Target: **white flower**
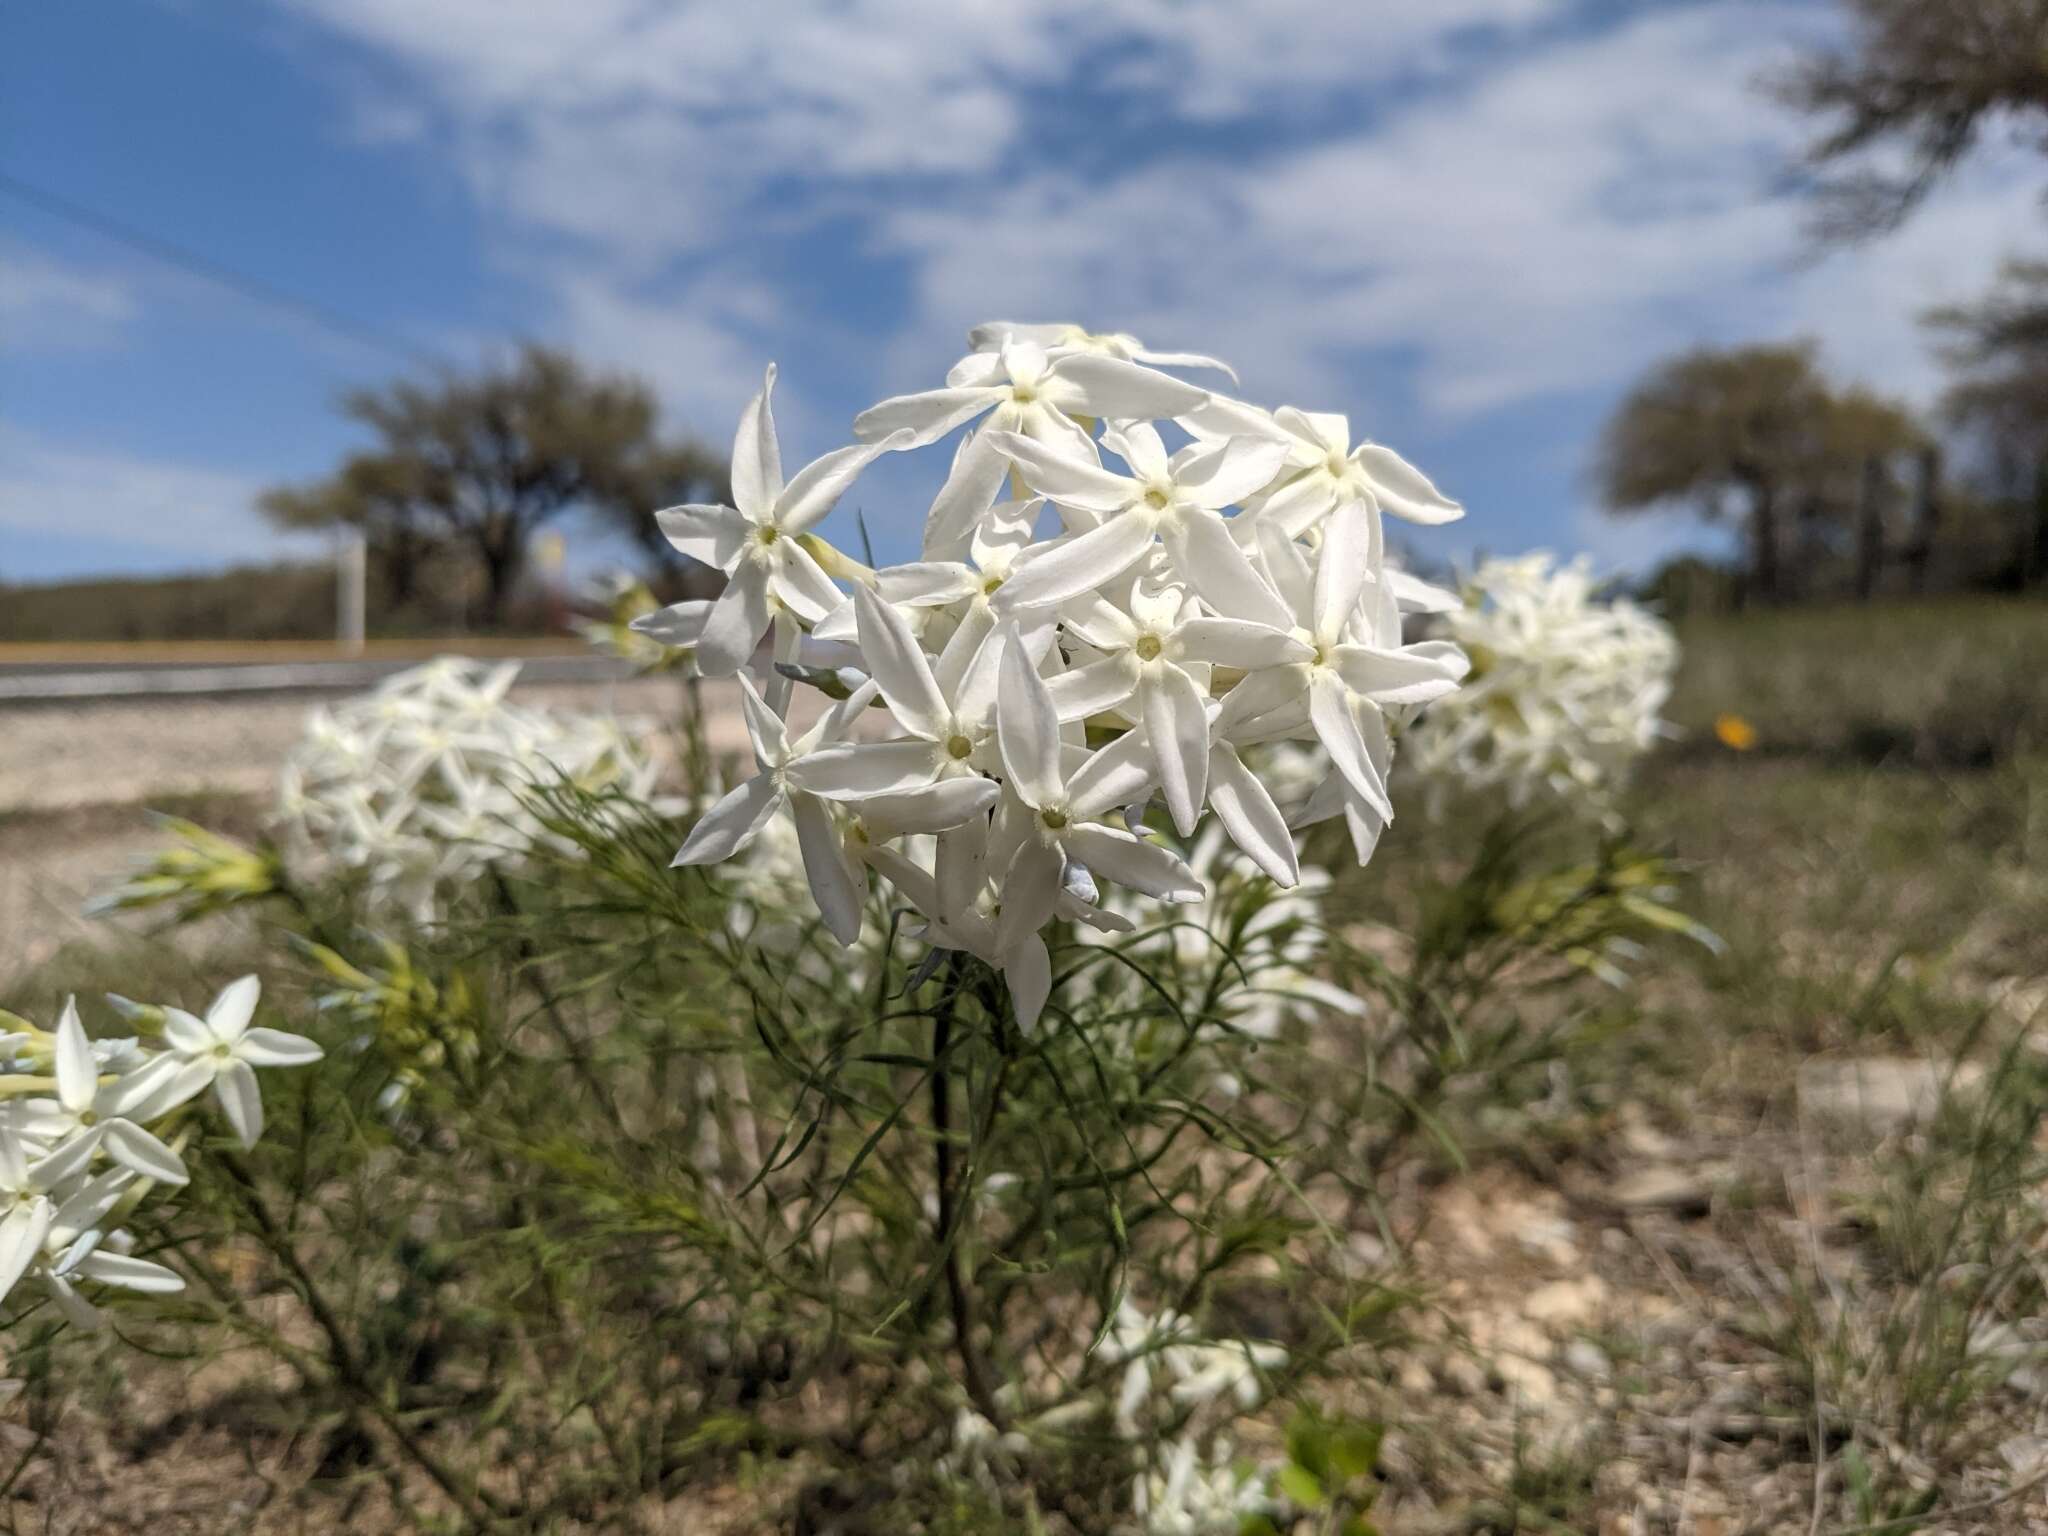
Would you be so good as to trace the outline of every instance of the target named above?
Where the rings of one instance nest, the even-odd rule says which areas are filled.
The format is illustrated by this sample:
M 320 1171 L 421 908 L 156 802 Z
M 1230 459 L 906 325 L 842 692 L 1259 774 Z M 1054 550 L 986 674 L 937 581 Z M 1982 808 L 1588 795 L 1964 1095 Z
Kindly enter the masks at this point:
M 1070 352 L 1093 352 L 1124 360 L 1164 367 L 1188 367 L 1222 371 L 1236 383 L 1237 373 L 1227 363 L 1206 354 L 1151 350 L 1129 333 L 1091 333 L 1074 324 L 1019 324 L 1008 322 L 992 322 L 974 327 L 969 333 L 969 344 L 980 352 L 1000 351 L 1007 342 L 1031 343 L 1044 348 L 1051 357 Z
M 675 857 L 677 867 L 718 862 L 743 849 L 769 819 L 786 807 L 795 824 L 809 886 L 828 928 L 842 944 L 851 945 L 859 935 L 868 885 L 861 864 L 853 857 L 830 802 L 803 787 L 798 770 L 808 756 L 836 746 L 877 693 L 877 684 L 868 683 L 825 713 L 806 733 L 791 741 L 782 720 L 766 705 L 749 679 L 741 677 L 743 709 L 760 772 L 720 799 L 699 821 Z M 958 824 L 993 802 L 997 788 L 985 781 L 942 784 L 935 776 L 922 787 L 894 791 L 873 810 L 876 825 L 889 824 L 893 836 L 912 830 L 927 832 Z
M 74 1000 L 67 1002 L 55 1031 L 28 1030 L 10 1037 L 13 1065 L 32 1090 L 45 1070 L 56 1097 L 14 1097 L 0 1104 L 0 1300 L 26 1276 L 37 1278 L 71 1322 L 92 1327 L 99 1313 L 78 1289 L 82 1282 L 153 1294 L 182 1287 L 176 1272 L 132 1254 L 127 1236 L 114 1228 L 116 1212 L 149 1197 L 168 1198 L 188 1180 L 184 1161 L 164 1136 L 191 1114 L 181 1107 L 210 1080 L 231 1081 L 212 1054 L 201 1064 L 176 1042 L 160 1048 L 144 1038 L 92 1040 L 86 1036 Z M 256 997 L 253 977 L 228 987 L 209 1013 L 210 1026 L 178 1011 L 109 998 L 130 1019 L 159 1018 L 173 1040 L 195 1041 L 197 1030 L 226 1050 L 233 1066 L 297 1064 L 319 1058 L 318 1047 L 297 1037 L 246 1027 Z M 247 1146 L 260 1126 L 260 1102 L 252 1079 L 244 1097 L 235 1086 L 221 1092 L 222 1106 Z M 171 1137 L 181 1147 L 187 1140 L 181 1129 Z
M 886 447 L 908 446 L 908 437 L 835 450 L 815 460 L 785 483 L 770 402 L 777 370 L 770 364 L 762 388 L 743 413 L 735 440 L 730 473 L 735 506 L 686 505 L 662 510 L 656 517 L 663 534 L 677 550 L 727 573 L 728 584 L 705 617 L 695 642 L 698 664 L 706 677 L 734 675 L 751 655 L 779 610 L 813 623 L 841 602 L 840 594 L 798 537 L 829 512 L 867 463 Z
M 1156 538 L 1177 577 L 1222 612 L 1271 623 L 1286 617 L 1235 540 L 1221 513 L 1270 481 L 1285 456 L 1282 444 L 1253 437 L 1230 438 L 1216 444 L 1192 443 L 1169 456 L 1156 429 L 1140 421 L 1106 433 L 1102 443 L 1126 462 L 1128 474 L 1103 468 L 1091 446 L 1044 445 L 1014 433 L 996 434 L 997 444 L 1015 461 L 1018 473 L 1035 492 L 1082 517 L 1082 530 L 1023 557 L 995 601 L 1001 613 L 1065 601 L 1104 586 L 1151 554 Z
M 1229 1442 L 1221 1441 L 1207 1457 L 1190 1436 L 1164 1446 L 1156 1464 L 1137 1476 L 1133 1492 L 1133 1512 L 1141 1518 L 1146 1536 L 1221 1536 L 1238 1531 L 1246 1518 L 1269 1510 L 1273 1504 L 1260 1476 L 1241 1473 L 1232 1463 Z
M 1602 602 L 1586 562 L 1559 567 L 1540 554 L 1484 563 L 1469 582 L 1467 603 L 1441 616 L 1439 630 L 1474 656 L 1474 672 L 1459 692 L 1430 706 L 1409 734 L 1418 765 L 1437 805 L 1451 788 L 1502 795 L 1511 806 L 1542 800 L 1599 815 L 1607 813 L 1635 763 L 1667 730 L 1660 718 L 1679 657 L 1670 627 L 1625 599 Z
M 147 1121 L 175 1103 L 174 1065 L 157 1056 L 129 1076 L 104 1075 L 83 1029 L 74 999 L 67 999 L 54 1039 L 53 1058 L 56 1098 L 24 1101 L 24 1133 L 55 1147 L 75 1137 L 89 1140 L 116 1162 L 137 1174 L 173 1185 L 187 1182 L 187 1172 L 178 1154 L 137 1121 Z
M 1261 499 L 1258 516 L 1273 521 L 1291 539 L 1313 531 L 1336 508 L 1359 502 L 1375 513 L 1387 512 L 1417 524 L 1436 525 L 1462 518 L 1463 508 L 1442 494 L 1423 474 L 1390 449 L 1370 442 L 1351 449 L 1349 420 L 1342 414 L 1307 412 L 1284 406 L 1266 419 L 1287 445 L 1286 468 L 1281 478 Z M 1199 439 L 1245 431 L 1245 419 L 1228 409 L 1238 402 L 1212 402 L 1210 407 L 1191 416 L 1186 423 Z
M 261 992 L 259 979 L 251 974 L 228 984 L 209 1006 L 203 1020 L 177 1007 L 164 1008 L 164 1029 L 169 1055 L 180 1063 L 172 1102 L 181 1102 L 211 1084 L 220 1107 L 245 1149 L 253 1149 L 263 1129 L 263 1108 L 254 1068 L 308 1065 L 322 1059 L 322 1049 L 308 1038 L 265 1027 L 249 1027 Z
M 554 840 L 524 799 L 537 786 L 562 778 L 590 792 L 617 789 L 640 799 L 652 798 L 658 765 L 620 727 L 606 720 L 523 708 L 507 697 L 519 664 L 489 666 L 460 658 L 442 658 L 388 678 L 373 692 L 309 714 L 306 733 L 281 770 L 276 814 L 294 873 L 316 880 L 338 869 L 362 871 L 372 906 L 402 908 L 431 919 L 442 900 L 496 863 L 515 863 Z

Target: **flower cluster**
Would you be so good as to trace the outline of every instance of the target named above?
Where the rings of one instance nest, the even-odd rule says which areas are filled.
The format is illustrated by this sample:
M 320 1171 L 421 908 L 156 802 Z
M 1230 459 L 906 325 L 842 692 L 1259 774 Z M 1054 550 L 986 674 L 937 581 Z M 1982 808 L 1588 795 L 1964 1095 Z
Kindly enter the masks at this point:
M 1456 787 L 1485 794 L 1502 794 L 1516 807 L 1547 799 L 1571 807 L 1607 810 L 1638 759 L 1666 729 L 1659 718 L 1678 662 L 1678 643 L 1667 624 L 1626 599 L 1598 600 L 1598 585 L 1583 559 L 1561 567 L 1543 553 L 1483 563 L 1467 585 L 1464 604 L 1437 619 L 1440 631 L 1463 647 L 1473 665 L 1462 690 L 1430 707 L 1407 738 L 1419 773 L 1435 795 Z
M 184 1283 L 174 1271 L 134 1254 L 120 1223 L 153 1189 L 189 1182 L 181 1150 L 191 1134 L 191 1101 L 208 1089 L 244 1149 L 254 1147 L 263 1129 L 263 1106 L 254 1068 L 307 1065 L 323 1055 L 316 1043 L 297 1035 L 252 1025 L 260 991 L 257 977 L 245 976 L 224 989 L 201 1018 L 175 1007 L 147 1007 L 111 998 L 145 1036 L 97 1040 L 87 1037 L 74 1002 L 67 1002 L 54 1032 L 5 1015 L 0 1112 L 0 1299 L 27 1276 L 38 1281 L 68 1320 L 90 1328 L 99 1316 L 86 1291 L 106 1287 L 150 1293 L 176 1292 Z
M 1204 1435 L 1200 1415 L 1211 1403 L 1241 1411 L 1255 1407 L 1266 1394 L 1266 1374 L 1287 1364 L 1287 1352 L 1278 1345 L 1246 1340 L 1211 1340 L 1200 1337 L 1191 1319 L 1171 1310 L 1148 1316 L 1127 1299 L 1120 1307 L 1103 1344 L 1108 1359 L 1125 1363 L 1114 1417 L 1120 1433 L 1147 1445 L 1147 1463 L 1134 1478 L 1133 1507 L 1149 1536 L 1197 1536 L 1238 1530 L 1245 1518 L 1277 1508 L 1270 1470 L 1239 1464 L 1221 1433 Z
M 785 478 L 771 408 L 774 369 L 742 415 L 732 458 L 733 506 L 682 506 L 658 514 L 669 542 L 727 575 L 721 596 L 648 615 L 642 632 L 693 650 L 703 676 L 739 676 L 758 771 L 705 813 L 676 858 L 679 865 L 714 864 L 744 849 L 774 817 L 792 820 L 823 923 L 845 944 L 858 938 L 872 871 L 922 914 L 930 943 L 976 956 L 1005 973 L 1021 1026 L 1031 1027 L 1045 1004 L 1051 972 L 1041 931 L 1057 917 L 1114 930 L 1129 923 L 1101 905 L 1104 882 L 1166 902 L 1199 899 L 1203 888 L 1185 862 L 1142 833 L 1141 813 L 1156 796 L 1184 837 L 1208 808 L 1245 856 L 1283 886 L 1299 879 L 1292 826 L 1343 815 L 1363 862 L 1391 816 L 1388 711 L 1454 691 L 1466 665 L 1454 644 L 1403 639 L 1402 611 L 1427 602 L 1385 559 L 1382 513 L 1438 524 L 1462 512 L 1389 448 L 1353 444 L 1343 416 L 1256 408 L 1147 365 L 1221 366 L 1063 327 L 980 327 L 941 388 L 884 401 L 855 419 L 855 439 Z M 967 427 L 927 518 L 920 561 L 871 570 L 812 531 L 877 455 L 924 447 Z M 1320 742 L 1335 770 L 1289 821 L 1242 756 L 1256 744 L 1298 738 Z M 846 695 L 801 731 L 788 719 L 792 678 L 831 676 Z M 746 673 L 764 640 L 775 665 L 758 682 Z M 897 843 L 935 833 L 929 864 Z
M 641 800 L 652 796 L 658 765 L 609 719 L 518 706 L 506 698 L 520 668 L 516 661 L 495 666 L 452 656 L 413 668 L 330 710 L 315 709 L 281 776 L 278 812 L 293 870 L 315 879 L 349 869 L 364 873 L 374 901 L 430 916 L 440 896 L 499 861 L 524 857 L 550 837 L 533 813 L 527 796 L 534 786 L 562 778 L 590 791 L 616 789 Z

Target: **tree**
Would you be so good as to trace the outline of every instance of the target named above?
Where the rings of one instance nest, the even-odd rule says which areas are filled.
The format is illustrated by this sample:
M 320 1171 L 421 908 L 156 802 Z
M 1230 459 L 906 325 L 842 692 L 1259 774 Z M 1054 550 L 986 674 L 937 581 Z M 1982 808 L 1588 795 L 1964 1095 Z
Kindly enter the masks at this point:
M 1830 553 L 1841 531 L 1859 524 L 1858 540 L 1871 538 L 1866 499 L 1870 466 L 1919 445 L 1923 436 L 1906 409 L 1861 390 L 1835 391 L 1818 371 L 1810 344 L 1696 350 L 1661 364 L 1629 392 L 1605 428 L 1595 469 L 1601 494 L 1611 511 L 1634 512 L 1687 503 L 1711 521 L 1730 515 L 1732 505 L 1747 524 L 1749 591 L 1767 603 L 1788 595 L 1781 562 L 1790 534 L 1796 533 L 1809 568 Z
M 1820 174 L 1827 232 L 1855 237 L 1894 229 L 1971 149 L 1989 124 L 2008 119 L 2048 147 L 2048 0 L 1846 0 L 1851 22 L 1847 44 L 1811 53 L 1775 82 L 1780 98 L 1829 123 L 1807 151 L 1808 164 Z M 1901 149 L 1906 159 L 1903 170 L 1872 169 L 1865 157 Z
M 417 596 L 423 563 L 445 540 L 423 517 L 424 491 L 415 467 L 380 455 L 356 455 L 331 478 L 305 487 L 281 487 L 265 492 L 258 503 L 265 516 L 277 526 L 292 530 L 346 528 L 360 533 L 378 568 L 382 600 L 395 609 L 409 604 Z
M 1930 311 L 1926 323 L 1947 337 L 1941 351 L 1954 376 L 1943 400 L 1944 415 L 1988 454 L 1992 495 L 2012 510 L 2016 530 L 2010 559 L 2014 574 L 2027 583 L 2048 580 L 2048 263 L 2008 261 L 1996 286 L 1980 301 Z
M 1761 600 L 1774 602 L 1780 594 L 1780 526 L 1786 495 L 1814 454 L 1813 442 L 1828 403 L 1828 390 L 1814 366 L 1812 348 L 1802 344 L 1694 351 L 1661 364 L 1629 392 L 1603 432 L 1596 472 L 1601 494 L 1611 510 L 1630 513 L 1688 501 L 1709 521 L 1726 516 L 1731 499 L 1744 503 L 1753 593 Z
M 483 574 L 482 622 L 499 623 L 536 530 L 580 508 L 614 519 L 642 540 L 665 491 L 721 482 L 722 470 L 705 449 L 659 437 L 657 401 L 648 385 L 629 377 L 596 375 L 562 352 L 528 344 L 510 362 L 467 376 L 447 373 L 430 382 L 401 381 L 346 396 L 343 411 L 377 435 L 377 446 L 350 456 L 333 476 L 308 486 L 275 490 L 264 499 L 271 516 L 296 526 L 344 524 L 380 541 L 380 560 L 404 565 L 423 545 L 440 544 L 468 551 Z

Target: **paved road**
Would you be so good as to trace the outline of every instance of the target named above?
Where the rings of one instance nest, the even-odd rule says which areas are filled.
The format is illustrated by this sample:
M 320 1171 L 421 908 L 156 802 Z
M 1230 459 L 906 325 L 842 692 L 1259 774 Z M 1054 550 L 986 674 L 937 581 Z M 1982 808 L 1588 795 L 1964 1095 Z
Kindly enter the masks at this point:
M 418 659 L 377 658 L 357 660 L 210 663 L 172 662 L 0 662 L 0 706 L 172 697 L 216 697 L 358 691 L 418 663 Z M 628 665 L 612 657 L 590 654 L 539 656 L 523 659 L 520 677 L 525 685 L 615 683 L 632 676 Z

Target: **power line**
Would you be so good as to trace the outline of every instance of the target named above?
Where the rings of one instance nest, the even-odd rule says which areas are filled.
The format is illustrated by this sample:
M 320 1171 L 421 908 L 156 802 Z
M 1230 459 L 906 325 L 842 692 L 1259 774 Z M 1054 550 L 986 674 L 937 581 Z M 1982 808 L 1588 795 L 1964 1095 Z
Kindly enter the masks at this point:
M 290 314 L 352 343 L 413 364 L 435 364 L 440 361 L 433 354 L 320 301 L 301 297 L 261 278 L 238 271 L 89 206 L 0 170 L 0 195 L 4 195 L 227 290 L 244 299 Z

